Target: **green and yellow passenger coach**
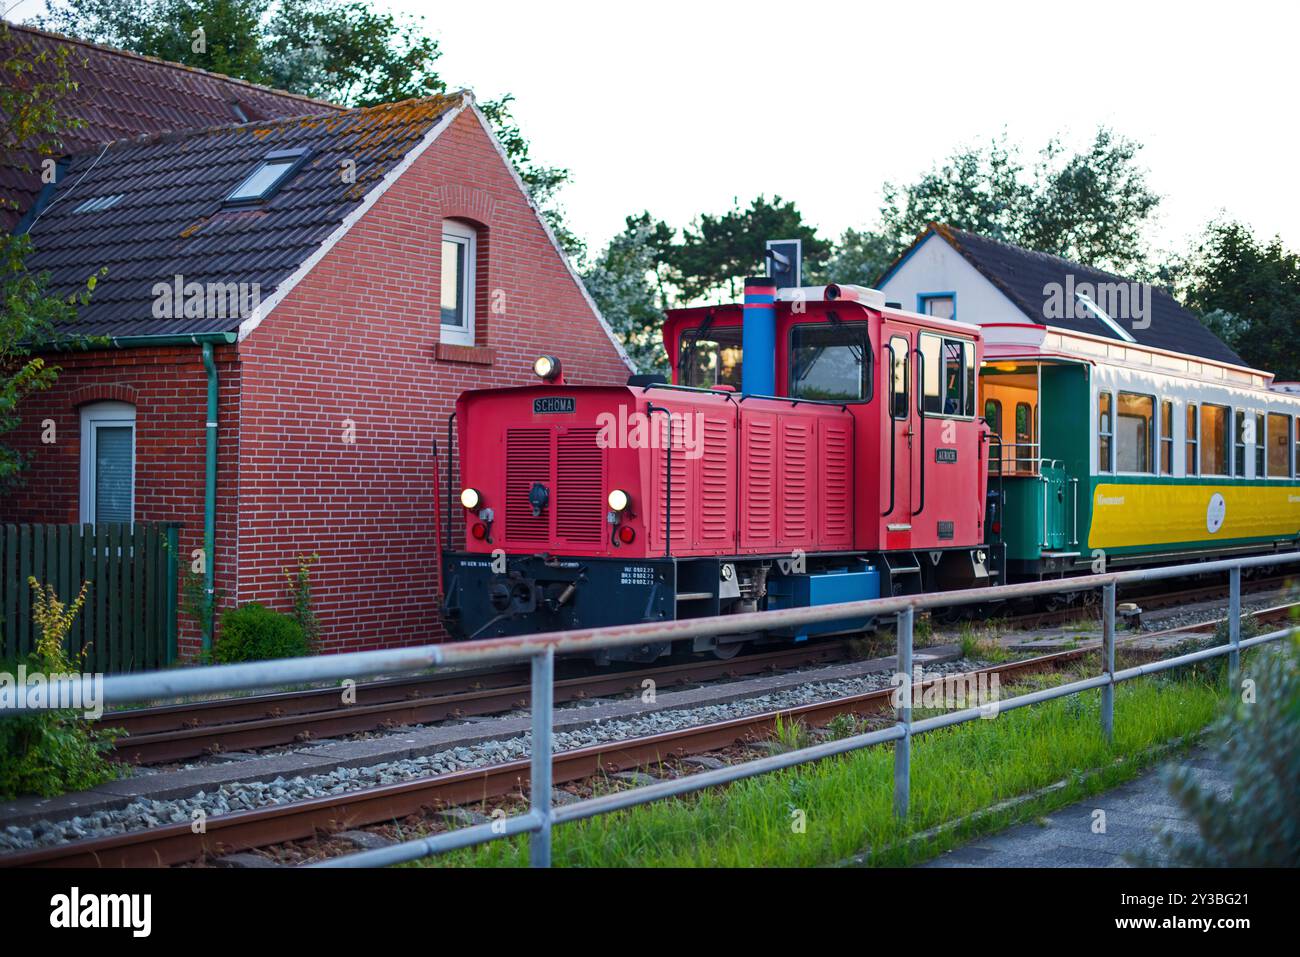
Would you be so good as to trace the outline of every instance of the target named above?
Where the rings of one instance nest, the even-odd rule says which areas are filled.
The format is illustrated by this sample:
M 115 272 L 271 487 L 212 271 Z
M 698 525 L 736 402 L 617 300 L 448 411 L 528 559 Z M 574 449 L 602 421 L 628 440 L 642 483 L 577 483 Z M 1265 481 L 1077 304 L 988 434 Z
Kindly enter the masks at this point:
M 1276 386 L 1266 372 L 1126 342 L 1038 325 L 985 325 L 986 349 L 981 374 L 981 406 L 991 431 L 990 496 L 1001 503 L 991 512 L 992 537 L 1005 539 L 1008 580 L 1022 580 L 1075 572 L 1086 566 L 1167 562 L 1295 548 L 1300 535 L 1300 395 Z

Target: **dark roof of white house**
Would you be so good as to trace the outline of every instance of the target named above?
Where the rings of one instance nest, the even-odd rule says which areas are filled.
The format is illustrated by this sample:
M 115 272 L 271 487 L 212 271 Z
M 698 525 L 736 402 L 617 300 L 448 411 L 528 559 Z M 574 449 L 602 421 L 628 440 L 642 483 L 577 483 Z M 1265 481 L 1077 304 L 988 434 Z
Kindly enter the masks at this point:
M 1129 283 L 1128 279 L 1055 256 L 1030 250 L 933 222 L 882 276 L 877 285 L 882 285 L 911 253 L 932 235 L 938 235 L 1008 298 L 1032 322 L 1123 341 L 1107 324 L 1087 310 L 1083 316 L 1068 308 L 1049 317 L 1045 312 L 1049 285 L 1070 286 Z M 1141 345 L 1242 366 L 1249 365 L 1163 288 L 1152 285 L 1150 303 L 1149 326 L 1120 320 L 1119 325 Z

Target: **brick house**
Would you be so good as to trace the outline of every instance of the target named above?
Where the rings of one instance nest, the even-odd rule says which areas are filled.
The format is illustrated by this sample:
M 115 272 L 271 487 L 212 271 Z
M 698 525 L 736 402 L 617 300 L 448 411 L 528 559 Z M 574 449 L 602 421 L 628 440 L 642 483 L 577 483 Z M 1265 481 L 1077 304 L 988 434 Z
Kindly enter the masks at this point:
M 0 499 L 0 520 L 17 522 L 182 521 L 182 554 L 207 557 L 222 605 L 257 600 L 283 610 L 290 604 L 284 571 L 303 553 L 320 555 L 312 576 L 325 651 L 356 650 L 438 639 L 434 440 L 443 440 L 455 397 L 465 389 L 529 382 L 533 358 L 544 352 L 563 356 L 571 382 L 624 383 L 631 365 L 531 201 L 470 93 L 346 111 L 324 106 L 306 115 L 120 140 L 75 154 L 24 219 L 36 249 L 29 266 L 49 272 L 56 288 L 75 289 L 99 266 L 108 270 L 71 331 L 97 337 L 95 347 L 50 356 L 62 370 L 56 387 L 25 402 L 22 427 L 9 440 L 32 457 L 24 486 Z M 181 654 L 200 648 L 199 630 L 183 620 Z M 52 419 L 57 441 L 42 442 Z

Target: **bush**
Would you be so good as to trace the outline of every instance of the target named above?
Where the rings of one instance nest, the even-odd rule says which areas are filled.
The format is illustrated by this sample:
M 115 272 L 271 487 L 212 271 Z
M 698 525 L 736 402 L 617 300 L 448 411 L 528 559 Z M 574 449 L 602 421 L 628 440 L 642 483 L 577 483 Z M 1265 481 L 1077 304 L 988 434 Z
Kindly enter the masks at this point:
M 116 776 L 118 770 L 105 758 L 117 729 L 98 729 L 81 712 L 65 710 L 44 710 L 0 717 L 0 800 L 28 794 L 48 797 L 69 791 L 88 789 Z M 33 617 L 38 627 L 37 651 L 22 660 L 29 674 L 64 675 L 79 673 L 85 654 L 70 658 L 64 646 L 70 627 L 83 606 L 89 583 L 83 584 L 79 594 L 69 605 L 60 601 L 54 589 L 28 578 L 34 594 Z M 0 672 L 16 675 L 18 662 L 0 663 Z
M 1300 644 L 1294 636 L 1282 646 L 1253 654 L 1248 668 L 1243 660 L 1241 684 L 1234 691 L 1232 708 L 1213 725 L 1212 752 L 1228 772 L 1232 785 L 1231 797 L 1225 800 L 1200 786 L 1189 768 L 1176 768 L 1167 773 L 1170 792 L 1198 827 L 1195 835 L 1166 834 L 1162 839 L 1174 865 L 1235 867 L 1296 866 L 1300 863 L 1300 820 L 1294 812 L 1300 797 Z M 1253 682 L 1253 701 L 1245 692 L 1244 682 Z
M 23 795 L 53 796 L 67 792 L 92 788 L 117 776 L 117 768 L 107 760 L 106 753 L 111 750 L 114 731 L 99 731 L 77 711 L 37 711 L 0 718 L 0 799 L 10 799 Z M 29 673 L 46 671 L 40 659 L 34 655 L 25 660 Z M 0 664 L 0 672 L 17 673 L 14 663 Z
M 226 610 L 222 615 L 220 635 L 212 656 L 218 663 L 229 663 L 306 656 L 310 649 L 300 625 L 290 617 L 274 611 L 254 602 Z

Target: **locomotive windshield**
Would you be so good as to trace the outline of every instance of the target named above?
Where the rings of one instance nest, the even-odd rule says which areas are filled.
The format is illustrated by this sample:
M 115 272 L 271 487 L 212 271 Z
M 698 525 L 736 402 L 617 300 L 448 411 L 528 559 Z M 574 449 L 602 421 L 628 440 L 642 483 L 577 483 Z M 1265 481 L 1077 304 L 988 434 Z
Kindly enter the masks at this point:
M 871 356 L 867 326 L 863 323 L 817 324 L 796 325 L 792 331 L 791 346 L 789 395 L 793 397 L 842 401 L 862 401 L 870 398 L 871 376 Z
M 740 390 L 742 365 L 741 326 L 723 326 L 711 327 L 707 324 L 701 328 L 686 330 L 682 335 L 679 353 L 679 384 L 709 389 L 724 384 Z

